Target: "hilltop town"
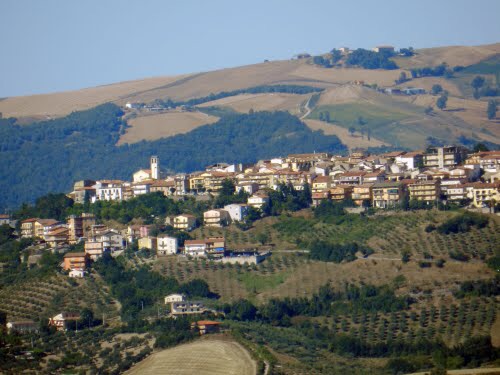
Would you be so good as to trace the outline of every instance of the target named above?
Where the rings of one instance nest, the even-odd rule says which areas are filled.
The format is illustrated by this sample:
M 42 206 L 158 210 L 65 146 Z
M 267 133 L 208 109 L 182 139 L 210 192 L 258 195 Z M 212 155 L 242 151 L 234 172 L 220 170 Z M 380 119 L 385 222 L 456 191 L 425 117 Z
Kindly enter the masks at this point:
M 441 147 L 429 147 L 426 151 L 392 152 L 380 155 L 370 155 L 361 150 L 344 157 L 326 153 L 296 154 L 261 161 L 252 165 L 220 163 L 208 166 L 201 172 L 163 176 L 158 156 L 150 157 L 150 169 L 141 169 L 133 174 L 132 181 L 108 180 L 84 180 L 75 182 L 73 191 L 66 195 L 77 204 L 93 203 L 101 201 L 126 201 L 145 194 L 158 193 L 176 200 L 189 197 L 208 202 L 221 193 L 235 196 L 234 203 L 221 205 L 216 203 L 199 217 L 187 212 L 172 216 L 154 218 L 154 222 L 162 227 L 170 226 L 179 231 L 189 232 L 200 226 L 221 228 L 230 225 L 243 225 L 272 214 L 273 194 L 287 189 L 303 196 L 306 203 L 298 208 L 317 207 L 324 202 L 339 202 L 345 204 L 350 212 L 362 213 L 376 209 L 414 209 L 447 205 L 468 208 L 481 212 L 496 212 L 500 199 L 500 151 L 481 151 L 473 153 L 461 146 Z M 20 221 L 21 237 L 37 239 L 56 249 L 66 245 L 84 242 L 84 253 L 66 253 L 64 267 L 73 276 L 83 276 L 88 260 L 95 261 L 106 252 L 121 252 L 136 241 L 138 249 L 149 249 L 157 256 L 180 254 L 190 257 L 206 257 L 225 260 L 224 254 L 233 249 L 228 249 L 224 238 L 206 238 L 179 242 L 177 238 L 167 234 L 152 235 L 153 224 L 135 224 L 121 230 L 97 223 L 93 213 L 83 213 L 79 216 L 71 215 L 65 223 L 52 218 L 30 218 Z M 237 259 L 241 262 L 257 263 L 266 258 L 251 249 L 252 253 L 242 253 Z M 8 222 L 8 218 L 5 214 L 1 219 Z

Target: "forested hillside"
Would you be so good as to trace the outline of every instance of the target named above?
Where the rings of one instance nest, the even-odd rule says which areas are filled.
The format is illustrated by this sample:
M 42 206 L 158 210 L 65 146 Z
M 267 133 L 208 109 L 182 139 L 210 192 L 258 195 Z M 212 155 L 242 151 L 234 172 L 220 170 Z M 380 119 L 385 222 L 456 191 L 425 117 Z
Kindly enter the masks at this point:
M 129 179 L 134 171 L 147 165 L 150 155 L 155 154 L 160 156 L 162 168 L 174 171 L 193 171 L 215 162 L 252 162 L 263 158 L 302 152 L 322 151 L 345 152 L 345 148 L 336 136 L 325 136 L 320 132 L 311 130 L 295 117 L 285 112 L 258 112 L 250 114 L 234 114 L 223 117 L 216 124 L 204 126 L 185 134 L 149 142 L 145 141 L 130 145 L 116 146 L 120 134 L 124 132 L 127 125 L 122 121 L 120 108 L 112 104 L 104 104 L 93 109 L 75 113 L 60 119 L 38 122 L 28 126 L 18 126 L 15 119 L 0 119 L 0 157 L 2 161 L 0 169 L 0 209 L 16 206 L 25 201 L 31 201 L 47 192 L 69 191 L 74 181 L 87 178 L 100 179 L 104 178 Z

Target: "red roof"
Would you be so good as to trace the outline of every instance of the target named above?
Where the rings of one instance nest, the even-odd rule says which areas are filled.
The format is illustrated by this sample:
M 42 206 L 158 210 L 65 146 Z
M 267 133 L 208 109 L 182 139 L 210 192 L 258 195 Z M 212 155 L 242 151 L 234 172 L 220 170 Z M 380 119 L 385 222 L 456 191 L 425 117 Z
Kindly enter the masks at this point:
M 202 325 L 206 326 L 213 325 L 220 325 L 221 323 L 216 321 L 202 320 L 198 321 L 197 320 L 197 325 Z

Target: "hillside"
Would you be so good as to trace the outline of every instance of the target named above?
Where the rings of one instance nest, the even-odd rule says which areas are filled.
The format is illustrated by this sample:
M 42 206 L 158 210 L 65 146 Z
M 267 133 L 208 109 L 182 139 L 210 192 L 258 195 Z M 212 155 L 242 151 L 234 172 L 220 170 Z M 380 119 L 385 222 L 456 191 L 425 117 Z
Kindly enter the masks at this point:
M 310 130 L 307 126 L 286 112 L 256 112 L 252 114 L 234 114 L 223 117 L 214 124 L 199 127 L 185 134 L 178 134 L 172 137 L 117 146 L 120 137 L 129 129 L 122 119 L 123 112 L 114 104 L 106 104 L 90 110 L 74 113 L 66 117 L 50 121 L 34 123 L 27 126 L 20 126 L 11 120 L 0 120 L 0 153 L 3 163 L 0 173 L 0 208 L 15 207 L 24 202 L 33 201 L 38 197 L 51 191 L 64 192 L 71 191 L 73 182 L 83 179 L 115 179 L 130 180 L 132 173 L 143 167 L 153 152 L 161 158 L 163 168 L 173 171 L 188 172 L 202 169 L 209 164 L 223 161 L 245 163 L 278 155 L 319 150 L 344 153 L 346 149 L 336 136 Z
M 498 87 L 498 71 L 499 63 L 496 57 L 500 52 L 500 43 L 481 46 L 457 46 L 421 49 L 410 57 L 397 56 L 392 58 L 400 68 L 392 70 L 368 69 L 341 66 L 329 69 L 313 64 L 311 59 L 276 61 L 180 76 L 152 78 L 113 84 L 63 93 L 7 98 L 0 101 L 0 111 L 4 117 L 17 117 L 19 125 L 37 120 L 64 116 L 73 111 L 87 109 L 106 102 L 112 102 L 122 107 L 126 102 L 139 102 L 150 103 L 158 99 L 169 99 L 181 101 L 229 91 L 264 85 L 290 84 L 320 87 L 326 90 L 321 96 L 317 106 L 330 106 L 329 110 L 341 112 L 340 119 L 332 124 L 348 129 L 353 126 L 353 120 L 359 117 L 358 112 L 367 114 L 367 109 L 362 107 L 367 103 L 377 106 L 377 112 L 384 112 L 383 116 L 377 116 L 366 124 L 377 145 L 382 143 L 405 148 L 424 148 L 429 135 L 442 142 L 488 142 L 492 146 L 500 144 L 500 131 L 497 123 L 486 118 L 487 97 L 474 101 L 470 82 L 475 75 L 483 75 L 491 87 Z M 129 122 L 132 127 L 120 140 L 120 144 L 136 142 L 142 140 L 152 140 L 183 133 L 215 120 L 198 113 L 157 114 L 137 113 L 135 118 Z M 270 110 L 285 110 L 299 117 L 307 113 L 307 105 L 310 95 L 278 94 L 257 94 L 253 95 L 238 95 L 200 104 L 200 109 L 214 106 L 239 112 Z M 425 88 L 428 92 L 437 83 L 450 94 L 449 107 L 444 111 L 436 111 L 428 116 L 423 111 L 429 106 L 435 107 L 436 97 L 429 95 L 405 96 L 395 96 L 377 93 L 372 86 L 402 88 L 409 86 Z M 435 67 L 445 62 L 449 68 L 466 67 L 447 78 L 443 76 L 412 78 L 410 70 L 416 68 Z M 410 80 L 401 84 L 394 83 L 403 71 Z M 342 131 L 334 126 L 329 133 L 341 135 Z M 346 103 L 353 103 L 349 109 L 334 107 Z M 356 82 L 367 87 L 352 86 Z M 403 114 L 394 117 L 395 111 Z

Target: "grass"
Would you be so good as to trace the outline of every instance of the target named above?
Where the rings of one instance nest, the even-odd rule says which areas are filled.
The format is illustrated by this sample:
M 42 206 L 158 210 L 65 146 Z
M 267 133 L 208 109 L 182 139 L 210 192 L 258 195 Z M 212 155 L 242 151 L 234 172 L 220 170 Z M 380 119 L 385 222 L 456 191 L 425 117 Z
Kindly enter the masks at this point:
M 238 281 L 241 282 L 248 292 L 256 294 L 271 289 L 273 289 L 284 283 L 288 276 L 288 273 L 284 272 L 268 275 L 253 275 L 250 273 L 245 273 L 241 275 L 237 276 Z
M 395 145 L 399 142 L 397 137 L 393 134 L 398 128 L 397 122 L 399 122 L 412 116 L 395 110 L 386 109 L 369 103 L 344 103 L 346 104 L 326 105 L 322 105 L 315 108 L 308 118 L 313 119 L 320 119 L 320 113 L 328 112 L 332 123 L 347 129 L 354 127 L 358 135 L 363 129 L 365 134 L 370 131 L 372 136 Z

